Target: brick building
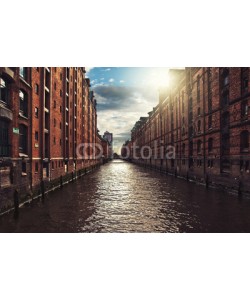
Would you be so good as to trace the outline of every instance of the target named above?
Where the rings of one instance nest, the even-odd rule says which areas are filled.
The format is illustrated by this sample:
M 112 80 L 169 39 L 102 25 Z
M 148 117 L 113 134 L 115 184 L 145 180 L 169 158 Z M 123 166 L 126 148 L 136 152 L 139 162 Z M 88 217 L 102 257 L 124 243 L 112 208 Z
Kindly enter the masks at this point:
M 48 185 L 59 180 L 59 178 L 74 174 L 83 169 L 98 164 L 97 160 L 90 152 L 88 157 L 78 157 L 76 147 L 82 143 L 96 143 L 97 128 L 96 101 L 90 87 L 89 79 L 85 78 L 85 67 L 79 67 L 19 67 L 14 68 L 0 67 L 0 212 L 13 206 L 13 191 L 17 190 L 24 200 L 28 195 L 33 196 L 40 192 L 40 183 L 43 182 Z
M 170 85 L 165 90 L 161 90 L 158 105 L 150 112 L 148 117 L 140 119 L 135 125 L 131 133 L 131 141 L 133 148 L 137 147 L 136 151 L 137 157 L 129 157 L 137 162 L 149 165 L 175 175 L 193 179 L 208 184 L 212 183 L 237 190 L 250 192 L 250 155 L 249 144 L 250 122 L 250 68 L 187 68 L 183 70 L 170 70 Z M 166 157 L 169 146 L 173 147 L 175 155 Z

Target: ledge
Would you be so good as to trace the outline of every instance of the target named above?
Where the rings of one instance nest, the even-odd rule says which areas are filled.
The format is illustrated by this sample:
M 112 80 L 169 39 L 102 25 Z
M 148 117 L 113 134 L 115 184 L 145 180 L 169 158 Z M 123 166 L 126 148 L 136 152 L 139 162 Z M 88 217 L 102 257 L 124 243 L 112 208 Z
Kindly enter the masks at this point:
M 0 117 L 5 118 L 11 121 L 13 120 L 13 114 L 11 110 L 9 109 L 4 105 L 0 103 Z

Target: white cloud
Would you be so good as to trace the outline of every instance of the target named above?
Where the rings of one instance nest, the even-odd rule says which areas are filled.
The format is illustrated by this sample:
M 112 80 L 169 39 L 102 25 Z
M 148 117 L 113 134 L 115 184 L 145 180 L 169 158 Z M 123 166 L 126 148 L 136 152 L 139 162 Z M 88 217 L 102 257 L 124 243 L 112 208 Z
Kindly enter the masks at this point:
M 112 78 L 108 80 L 110 81 L 108 82 L 112 82 L 116 81 Z
M 100 78 L 100 81 L 102 81 L 106 78 Z
M 142 116 L 146 117 L 148 114 L 158 102 L 158 92 L 150 87 L 140 88 L 135 87 L 117 86 L 109 84 L 104 86 L 95 86 L 94 90 L 97 101 L 98 125 L 101 135 L 106 129 L 114 134 L 114 152 L 120 152 L 121 145 L 128 139 L 130 139 L 131 130 L 138 119 Z
M 124 80 L 120 80 L 120 83 L 124 83 L 125 81 Z
M 110 71 L 111 69 L 112 68 L 108 68 L 103 71 Z

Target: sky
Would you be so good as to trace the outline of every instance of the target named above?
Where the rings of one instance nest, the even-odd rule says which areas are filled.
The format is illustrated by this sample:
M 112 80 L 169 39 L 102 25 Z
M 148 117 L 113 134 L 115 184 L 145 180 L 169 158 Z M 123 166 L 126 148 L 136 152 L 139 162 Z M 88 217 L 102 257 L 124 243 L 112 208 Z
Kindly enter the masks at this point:
M 87 77 L 90 78 L 91 88 L 94 92 L 97 103 L 97 115 L 99 133 L 103 135 L 106 130 L 113 133 L 113 144 L 114 152 L 120 153 L 121 146 L 126 140 L 130 139 L 131 130 L 136 122 L 142 116 L 148 116 L 148 112 L 152 110 L 158 103 L 159 99 L 159 87 L 168 85 L 168 72 L 169 68 L 137 67 L 97 67 L 93 68 L 86 68 L 87 72 Z

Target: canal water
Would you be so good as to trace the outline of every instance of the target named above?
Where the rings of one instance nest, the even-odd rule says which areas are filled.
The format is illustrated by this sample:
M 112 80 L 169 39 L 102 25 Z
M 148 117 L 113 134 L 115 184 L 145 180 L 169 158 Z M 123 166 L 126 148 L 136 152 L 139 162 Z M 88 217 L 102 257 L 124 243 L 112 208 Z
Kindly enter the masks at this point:
M 121 160 L 114 160 L 71 184 L 64 186 L 62 190 L 57 190 L 47 195 L 44 201 L 35 200 L 27 206 L 20 208 L 19 218 L 14 218 L 13 212 L 0 217 L 0 232 L 133 232 L 250 232 L 250 200 L 213 189 L 207 189 L 194 183 L 189 183 L 184 180 L 161 174 L 155 171 L 148 170 Z

